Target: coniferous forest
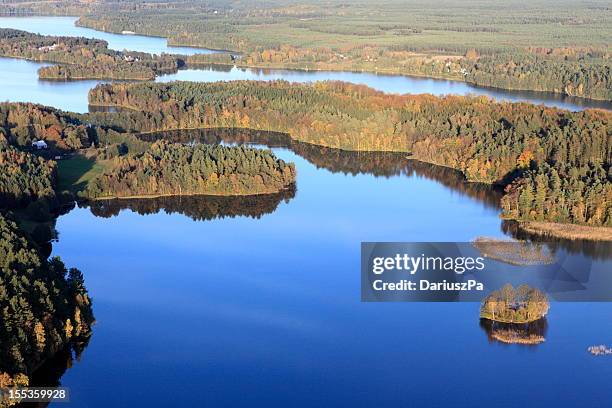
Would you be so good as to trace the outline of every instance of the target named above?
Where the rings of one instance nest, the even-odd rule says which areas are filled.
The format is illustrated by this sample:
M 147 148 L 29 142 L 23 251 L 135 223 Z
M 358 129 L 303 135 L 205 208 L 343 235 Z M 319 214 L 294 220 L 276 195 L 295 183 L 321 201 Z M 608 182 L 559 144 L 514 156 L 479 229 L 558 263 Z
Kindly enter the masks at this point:
M 56 176 L 56 166 L 54 162 L 45 160 L 29 153 L 20 151 L 10 146 L 4 146 L 0 145 L 0 201 L 6 205 L 15 205 L 31 201 L 37 198 L 53 198 L 55 194 L 54 187 Z
M 150 149 L 143 154 L 116 158 L 110 170 L 88 184 L 85 195 L 90 198 L 100 198 L 204 194 L 213 195 L 241 195 L 275 193 L 287 188 L 295 182 L 295 170 L 293 166 L 275 158 L 272 152 L 245 147 L 227 147 L 219 145 L 212 146 L 206 145 L 187 146 L 160 141 L 153 144 Z
M 57 258 L 47 260 L 26 237 L 14 222 L 0 215 L 0 261 L 1 276 L 0 281 L 0 308 L 2 315 L 0 322 L 0 373 L 14 376 L 19 374 L 28 375 L 43 361 L 67 345 L 71 341 L 86 337 L 89 333 L 93 318 L 90 299 L 85 288 L 82 273 L 76 269 L 69 269 Z
M 446 78 L 499 88 L 550 92 L 609 101 L 612 97 L 610 70 L 609 28 L 611 23 L 609 5 L 603 0 L 592 0 L 587 4 L 566 0 L 534 0 L 528 4 L 515 0 L 496 2 L 446 0 L 442 3 L 385 0 L 374 3 L 333 0 L 322 3 L 307 1 L 297 3 L 284 0 L 269 2 L 220 1 L 208 2 L 166 0 L 151 2 L 125 1 L 102 1 L 82 2 L 63 0 L 40 2 L 9 1 L 10 13 L 79 15 L 78 25 L 114 33 L 130 31 L 140 34 L 167 37 L 170 44 L 228 50 L 241 55 L 236 64 L 251 67 L 373 72 Z M 208 55 L 192 59 L 211 60 Z
M 357 358 L 373 345 L 407 344 L 411 335 L 395 331 L 398 315 L 369 313 L 344 301 L 357 293 L 341 272 L 354 263 L 359 240 L 460 238 L 482 232 L 515 237 L 521 246 L 541 241 L 551 250 L 538 259 L 560 273 L 534 267 L 528 285 L 486 288 L 479 312 L 481 326 L 490 341 L 535 345 L 547 341 L 550 350 L 568 351 L 567 338 L 557 341 L 558 327 L 575 325 L 586 333 L 577 342 L 601 331 L 591 323 L 606 312 L 590 308 L 553 315 L 550 341 L 546 336 L 550 303 L 542 288 L 555 300 L 604 298 L 612 236 L 612 82 L 610 44 L 612 9 L 605 0 L 459 1 L 373 1 L 112 0 L 0 1 L 0 22 L 44 34 L 0 27 L 0 72 L 11 71 L 1 82 L 2 101 L 41 100 L 58 108 L 23 102 L 0 102 L 0 408 L 17 404 L 2 393 L 8 388 L 62 386 L 59 378 L 91 337 L 97 315 L 102 341 L 91 342 L 89 359 L 62 382 L 75 390 L 76 405 L 240 405 L 241 389 L 265 406 L 286 405 L 296 395 L 277 391 L 278 378 L 257 373 L 281 373 L 307 393 L 317 387 L 332 406 L 359 405 L 345 389 L 360 387 L 371 372 L 402 373 L 407 363 L 421 364 L 423 374 L 409 378 L 423 394 L 408 395 L 385 378 L 367 383 L 388 399 L 361 400 L 364 404 L 401 405 L 416 401 L 438 402 L 429 388 L 428 371 L 445 365 L 435 343 L 416 341 L 415 354 L 379 354 L 372 362 Z M 432 310 L 413 322 L 431 329 L 429 339 L 461 327 Z M 511 401 L 520 382 L 512 374 L 534 363 L 518 353 L 509 358 L 504 399 Z M 348 82 L 218 81 L 222 78 L 279 78 L 337 78 L 368 83 L 387 92 Z M 474 406 L 485 406 L 499 391 L 488 380 L 473 386 Z M 597 377 L 580 399 L 597 404 L 602 393 L 601 366 L 584 364 Z M 145 396 L 130 390 L 151 386 L 183 387 L 183 394 Z M 109 372 L 117 374 L 108 384 L 117 392 L 109 398 L 81 384 L 100 385 Z M 342 369 L 341 383 L 322 384 L 318 374 Z M 576 111 L 506 100 L 533 100 L 578 110 L 589 105 L 606 108 Z M 476 246 L 483 257 L 517 265 L 516 260 Z M 489 364 L 460 356 L 469 375 Z M 215 386 L 215 394 L 191 396 L 204 380 Z M 296 392 L 303 405 L 317 405 L 320 395 Z M 164 75 L 212 82 L 165 82 Z M 578 323 L 568 321 L 586 310 L 595 317 Z M 63 261 L 91 271 L 89 294 L 83 273 Z M 359 336 L 364 327 L 377 327 L 377 336 Z M 541 406 L 554 405 L 558 397 L 549 392 Z M 466 347 L 481 347 L 482 338 L 473 343 L 465 331 Z M 218 376 L 219 368 L 236 377 L 234 382 Z M 199 47 L 181 55 L 172 46 Z M 441 94 L 397 94 L 396 89 Z M 54 373 L 52 382 L 44 374 L 47 364 Z M 90 89 L 84 78 L 100 84 Z
M 128 51 L 116 51 L 109 49 L 106 41 L 81 37 L 47 36 L 11 29 L 0 29 L 0 56 L 58 63 L 58 65 L 43 67 L 39 69 L 39 78 L 44 79 L 70 80 L 75 79 L 150 80 L 162 73 L 175 72 L 182 63 L 177 57 L 169 55 L 152 55 L 147 53 Z
M 295 139 L 303 142 L 348 150 L 409 152 L 413 158 L 458 169 L 470 180 L 505 185 L 507 194 L 502 201 L 505 216 L 510 218 L 604 226 L 612 226 L 612 146 L 610 113 L 602 110 L 573 112 L 522 103 L 498 103 L 484 97 L 436 97 L 425 95 L 387 95 L 364 86 L 333 82 L 302 85 L 279 81 L 270 83 L 244 81 L 225 83 L 116 84 L 99 86 L 90 91 L 90 103 L 126 107 L 122 114 L 90 114 L 91 121 L 133 132 L 205 127 L 240 127 L 285 132 Z
M 49 259 L 49 240 L 55 236 L 54 224 L 64 207 L 76 199 L 108 197 L 213 194 L 225 196 L 274 193 L 274 198 L 244 199 L 249 202 L 273 207 L 287 194 L 292 195 L 295 173 L 294 166 L 276 158 L 271 152 L 242 147 L 172 144 L 163 140 L 152 144 L 135 140 L 132 135 L 89 123 L 85 116 L 27 103 L 1 103 L 0 109 L 0 302 L 0 388 L 28 386 L 33 371 L 51 357 L 88 339 L 93 321 L 92 301 L 87 294 L 82 274 L 76 269 L 69 269 L 57 258 Z M 86 151 L 104 163 L 103 170 L 77 190 L 65 189 L 69 184 L 57 165 L 73 159 Z M 39 151 L 31 145 L 37 141 L 45 141 L 47 148 Z M 12 403 L 0 399 L 0 407 Z M 205 206 L 208 211 L 214 211 L 213 207 Z
M 171 45 L 184 45 L 231 51 L 232 55 L 227 53 L 187 56 L 155 55 L 114 52 L 102 41 L 62 37 L 47 37 L 11 30 L 0 31 L 0 54 L 7 56 L 56 62 L 62 64 L 40 69 L 40 77 L 48 79 L 76 79 L 93 78 L 149 80 L 161 73 L 173 72 L 185 64 L 192 66 L 211 63 L 250 67 L 345 71 L 362 71 L 445 78 L 501 89 L 540 91 L 607 101 L 612 100 L 612 80 L 610 68 L 609 33 L 610 19 L 607 5 L 598 0 L 589 7 L 567 1 L 538 0 L 525 7 L 521 2 L 507 1 L 505 5 L 449 1 L 444 5 L 453 11 L 440 19 L 438 7 L 427 3 L 415 5 L 395 0 L 385 0 L 375 8 L 366 3 L 354 4 L 332 1 L 325 7 L 317 3 L 302 7 L 281 1 L 276 5 L 260 3 L 229 2 L 213 3 L 159 1 L 151 3 L 127 2 L 81 2 L 71 1 L 29 2 L 11 1 L 7 7 L 11 14 L 63 14 L 79 15 L 78 25 L 115 33 L 127 32 L 166 37 Z M 466 7 L 478 9 L 477 13 L 465 13 Z M 24 44 L 15 46 L 16 37 Z
M 2 327 L 3 383 L 8 386 L 25 383 L 31 370 L 57 351 L 88 336 L 93 316 L 80 271 L 67 269 L 58 259 L 45 260 L 44 243 L 54 235 L 39 223 L 53 221 L 65 200 L 122 197 L 188 195 L 202 194 L 237 195 L 292 192 L 295 181 L 295 167 L 276 158 L 271 152 L 251 148 L 187 143 L 160 135 L 150 139 L 136 133 L 185 128 L 253 128 L 258 143 L 272 143 L 295 144 L 300 151 L 315 145 L 351 151 L 386 151 L 461 170 L 469 180 L 504 185 L 506 190 L 501 203 L 506 218 L 597 226 L 611 226 L 610 125 L 608 112 L 595 110 L 572 112 L 521 103 L 497 103 L 482 97 L 448 97 L 387 95 L 362 86 L 333 82 L 299 85 L 281 81 L 270 83 L 248 81 L 210 84 L 179 83 L 101 85 L 90 92 L 91 103 L 126 107 L 114 113 L 73 114 L 38 105 L 19 103 L 0 103 L 0 186 L 2 197 L 2 248 L 6 264 L 0 300 L 5 314 Z M 68 157 L 76 152 L 84 152 L 102 167 L 77 191 L 64 191 L 55 156 Z M 30 143 L 44 139 L 50 150 L 36 151 Z M 249 141 L 251 136 L 228 136 L 227 141 Z M 32 312 L 16 313 L 18 303 Z M 25 291 L 27 287 L 37 287 L 37 292 Z
M 588 50 L 554 49 L 532 49 L 525 53 L 511 54 L 507 53 L 481 56 L 475 60 L 467 59 L 461 63 L 465 70 L 465 81 L 476 85 L 507 89 L 545 91 L 604 100 L 612 100 L 612 76 L 609 58 Z

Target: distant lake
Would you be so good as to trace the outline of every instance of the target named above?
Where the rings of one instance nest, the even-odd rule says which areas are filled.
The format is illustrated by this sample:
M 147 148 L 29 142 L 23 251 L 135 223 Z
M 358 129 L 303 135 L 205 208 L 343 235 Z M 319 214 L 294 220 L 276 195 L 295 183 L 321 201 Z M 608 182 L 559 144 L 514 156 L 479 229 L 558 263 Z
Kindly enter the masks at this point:
M 156 81 L 165 82 L 175 80 L 198 81 L 206 82 L 249 79 L 254 80 L 267 80 L 282 79 L 295 82 L 308 82 L 328 80 L 338 80 L 367 85 L 375 89 L 391 93 L 429 93 L 435 95 L 484 95 L 497 100 L 520 101 L 559 107 L 575 111 L 590 108 L 612 109 L 612 103 L 565 96 L 549 93 L 522 91 L 508 91 L 474 86 L 463 82 L 417 77 L 358 72 L 315 71 L 241 68 L 216 66 L 206 68 L 181 70 L 176 73 L 158 77 Z M 22 62 L 18 65 L 12 60 L 0 57 L 0 101 L 28 101 L 52 105 L 61 109 L 82 112 L 87 112 L 87 91 L 98 83 L 107 81 L 38 81 L 37 71 L 43 64 L 35 62 Z M 76 17 L 0 17 L 0 27 L 13 28 L 50 35 L 82 36 L 103 39 L 109 42 L 110 48 L 120 50 L 124 49 L 154 53 L 168 52 L 188 54 L 213 52 L 209 50 L 185 47 L 168 47 L 164 38 L 133 35 L 112 34 L 75 26 Z M 29 94 L 24 93 L 24 89 L 29 89 Z
M 76 36 L 99 39 L 107 41 L 110 49 L 119 51 L 126 50 L 146 52 L 154 54 L 169 53 L 189 55 L 205 53 L 212 53 L 216 51 L 199 48 L 168 46 L 166 38 L 128 34 L 118 34 L 103 32 L 75 25 L 77 17 L 0 17 L 0 27 L 5 28 L 11 28 L 35 33 L 43 35 L 70 36 Z
M 287 141 L 282 138 L 242 136 L 240 131 L 230 131 L 221 139 L 207 132 L 193 131 L 149 135 L 173 140 L 232 144 L 243 140 L 263 148 L 271 147 L 278 156 L 297 165 L 297 190 L 269 196 L 241 197 L 171 197 L 154 200 L 100 201 L 89 207 L 76 208 L 57 220 L 59 239 L 53 246 L 53 254 L 83 271 L 97 320 L 90 343 L 80 349 L 78 362 L 68 353 L 61 354 L 38 371 L 33 384 L 69 386 L 72 406 L 105 408 L 119 406 L 174 407 L 446 407 L 461 408 L 518 407 L 603 407 L 611 398 L 612 363 L 604 357 L 596 358 L 585 352 L 588 346 L 612 341 L 612 305 L 605 303 L 552 303 L 544 342 L 536 346 L 509 345 L 490 340 L 490 334 L 478 323 L 479 304 L 360 303 L 359 253 L 361 241 L 469 241 L 478 236 L 511 237 L 517 232 L 499 218 L 499 192 L 482 185 L 467 183 L 456 171 L 408 160 L 405 156 L 382 153 L 353 153 Z M 494 92 L 494 97 L 507 98 L 510 93 L 482 90 L 457 82 L 370 74 L 226 69 L 186 70 L 160 79 L 222 80 L 252 78 L 309 81 L 315 79 L 352 79 L 389 92 L 474 93 Z M 0 100 L 36 101 L 72 111 L 87 111 L 86 91 L 98 81 L 58 82 L 37 81 L 36 70 L 41 64 L 0 58 Z M 559 252 L 589 258 L 599 273 L 612 270 L 610 245 L 560 241 L 554 244 Z M 581 109 L 566 99 L 539 96 L 548 104 Z M 55 18 L 43 18 L 42 26 L 51 26 Z

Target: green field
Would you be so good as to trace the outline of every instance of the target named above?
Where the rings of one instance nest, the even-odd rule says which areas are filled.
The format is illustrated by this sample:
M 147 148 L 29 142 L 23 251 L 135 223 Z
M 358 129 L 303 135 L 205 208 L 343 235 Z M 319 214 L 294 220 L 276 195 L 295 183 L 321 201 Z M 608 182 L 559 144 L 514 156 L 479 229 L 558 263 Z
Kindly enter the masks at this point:
M 608 0 L 579 1 L 563 0 L 506 1 L 482 0 L 417 0 L 345 1 L 341 0 L 211 1 L 99 1 L 82 2 L 73 0 L 37 2 L 8 0 L 0 9 L 0 13 L 25 13 L 82 15 L 81 24 L 106 31 L 119 32 L 124 30 L 167 37 L 174 43 L 244 51 L 283 45 L 311 48 L 316 47 L 340 48 L 367 46 L 396 47 L 415 50 L 464 51 L 469 48 L 485 50 L 514 49 L 518 47 L 592 47 L 608 49 L 612 32 L 612 9 Z
M 90 180 L 103 172 L 106 167 L 106 161 L 97 161 L 87 158 L 80 154 L 76 154 L 70 158 L 58 161 L 58 191 L 68 191 L 75 193 L 82 191 Z

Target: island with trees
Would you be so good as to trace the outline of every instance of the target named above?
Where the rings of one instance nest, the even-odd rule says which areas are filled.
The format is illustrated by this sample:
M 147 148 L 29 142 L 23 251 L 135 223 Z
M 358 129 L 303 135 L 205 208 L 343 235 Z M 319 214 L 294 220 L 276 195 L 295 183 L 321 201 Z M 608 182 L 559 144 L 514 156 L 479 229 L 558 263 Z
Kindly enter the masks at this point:
M 200 83 L 182 82 L 164 83 L 104 84 L 91 89 L 89 97 L 90 104 L 126 108 L 119 114 L 93 113 L 88 116 L 92 122 L 130 132 L 148 132 L 192 128 L 247 128 L 287 133 L 292 139 L 306 143 L 345 150 L 405 152 L 415 159 L 460 170 L 469 181 L 499 185 L 506 190 L 501 202 L 504 218 L 517 220 L 526 224 L 538 222 L 540 233 L 572 238 L 609 240 L 612 223 L 612 178 L 609 167 L 612 162 L 611 113 L 603 110 L 588 110 L 577 112 L 522 103 L 496 102 L 484 97 L 413 95 L 389 95 L 364 86 L 338 82 L 322 82 L 311 84 L 297 84 L 286 82 L 235 81 L 222 83 Z M 571 229 L 558 227 L 563 224 L 572 224 Z
M 480 312 L 481 326 L 487 333 L 489 339 L 505 343 L 534 345 L 545 341 L 545 333 L 547 328 L 546 317 L 550 307 L 547 296 L 536 288 L 532 288 L 527 285 L 522 285 L 516 288 L 509 284 L 507 284 L 499 290 L 494 291 L 487 296 L 481 304 Z
M 511 284 L 507 284 L 500 289 L 489 294 L 482 302 L 480 312 L 480 318 L 503 323 L 513 323 L 517 324 L 528 323 L 541 319 L 547 315 L 550 306 L 546 295 L 536 288 L 532 288 L 527 285 L 521 285 L 515 289 Z
M 90 181 L 83 195 L 90 199 L 117 198 L 153 197 L 179 195 L 248 195 L 277 193 L 292 186 L 295 181 L 295 167 L 278 159 L 269 151 L 245 147 L 228 147 L 220 145 L 203 145 L 189 146 L 161 141 L 152 144 L 149 150 L 139 155 L 121 156 L 115 159 L 107 171 Z

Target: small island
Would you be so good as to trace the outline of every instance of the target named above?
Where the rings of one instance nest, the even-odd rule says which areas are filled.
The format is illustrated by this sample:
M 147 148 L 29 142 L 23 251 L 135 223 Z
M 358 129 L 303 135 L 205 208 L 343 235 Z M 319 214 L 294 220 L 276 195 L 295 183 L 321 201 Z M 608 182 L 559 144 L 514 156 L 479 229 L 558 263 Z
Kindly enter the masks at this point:
M 597 356 L 606 355 L 612 355 L 612 347 L 608 347 L 605 345 L 598 345 L 596 346 L 592 346 L 588 347 L 587 351 L 593 355 Z
M 549 309 L 549 303 L 547 297 L 539 290 L 526 285 L 522 285 L 515 289 L 510 283 L 502 288 L 489 294 L 481 304 L 480 315 L 480 326 L 486 333 L 489 340 L 507 344 L 536 345 L 544 342 L 548 325 L 545 317 Z
M 532 288 L 527 285 L 522 285 L 515 289 L 511 284 L 507 284 L 499 290 L 493 292 L 486 297 L 481 305 L 480 314 L 480 318 L 502 323 L 521 324 L 533 322 L 544 318 L 548 312 L 550 306 L 546 295 L 537 288 Z
M 507 240 L 485 237 L 477 237 L 473 242 L 473 246 L 485 257 L 503 262 L 508 264 L 520 266 L 539 265 L 552 264 L 555 260 L 554 254 L 543 243 L 533 243 L 525 241 L 513 240 Z

